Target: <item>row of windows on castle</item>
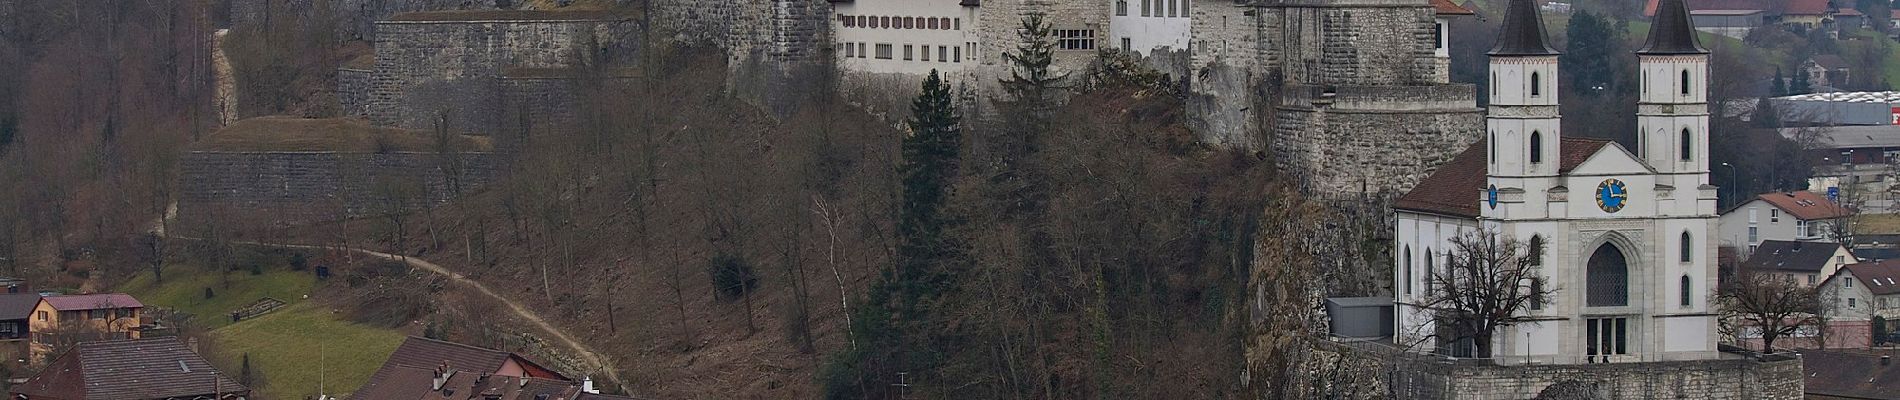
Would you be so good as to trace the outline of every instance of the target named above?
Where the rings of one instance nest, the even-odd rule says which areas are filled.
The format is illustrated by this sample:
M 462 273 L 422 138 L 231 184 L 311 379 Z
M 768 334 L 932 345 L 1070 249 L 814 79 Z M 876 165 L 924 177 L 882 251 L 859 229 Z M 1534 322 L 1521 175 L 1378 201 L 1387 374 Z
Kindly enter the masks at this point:
M 853 42 L 841 43 L 845 58 L 871 58 L 889 60 L 896 59 L 901 49 L 902 60 L 911 61 L 915 60 L 932 61 L 932 48 L 936 50 L 935 60 L 939 62 L 960 62 L 964 60 L 974 60 L 977 56 L 976 42 L 966 42 L 961 46 L 923 45 L 883 43 Z M 1058 50 L 1096 50 L 1095 30 L 1055 30 Z M 963 57 L 967 48 L 969 58 Z
M 1612 245 L 1604 244 L 1591 257 L 1586 268 L 1586 307 L 1615 307 L 1628 306 L 1628 273 L 1626 260 L 1623 254 Z M 1405 249 L 1402 263 L 1403 283 L 1401 294 L 1413 296 L 1415 283 L 1413 251 L 1409 245 Z M 1427 247 L 1423 261 L 1425 293 L 1431 293 L 1438 278 L 1435 262 L 1437 253 Z M 1679 306 L 1692 308 L 1694 280 L 1685 273 L 1679 279 Z M 1685 264 L 1693 262 L 1694 244 L 1691 233 L 1685 231 L 1680 236 L 1679 262 Z M 1529 242 L 1529 256 L 1531 265 L 1541 266 L 1544 242 L 1541 236 L 1533 236 Z M 1543 279 L 1534 279 L 1527 283 L 1529 293 L 1543 293 Z M 1542 310 L 1544 306 L 1542 299 L 1533 298 L 1528 307 L 1532 311 Z M 1455 255 L 1448 251 L 1443 254 L 1446 266 L 1450 267 L 1455 261 Z
M 841 25 L 846 28 L 893 29 L 957 30 L 961 30 L 961 19 L 945 17 L 907 17 L 885 16 L 842 15 L 838 17 Z
M 1191 16 L 1189 9 L 1191 0 L 1141 0 L 1139 14 L 1143 17 L 1184 17 Z M 1130 9 L 1130 0 L 1116 0 L 1116 16 L 1130 16 Z

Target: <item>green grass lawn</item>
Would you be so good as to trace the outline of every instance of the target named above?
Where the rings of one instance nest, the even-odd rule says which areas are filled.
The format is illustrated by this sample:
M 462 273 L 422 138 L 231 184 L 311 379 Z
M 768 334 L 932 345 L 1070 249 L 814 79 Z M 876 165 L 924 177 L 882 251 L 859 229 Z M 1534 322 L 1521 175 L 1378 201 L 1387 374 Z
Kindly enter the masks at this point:
M 260 317 L 212 331 L 220 352 L 234 358 L 249 353 L 252 366 L 262 374 L 265 383 L 254 389 L 261 398 L 298 399 L 316 395 L 320 381 L 328 394 L 352 392 L 362 385 L 404 339 L 405 335 L 393 330 L 345 321 L 325 308 L 308 302 L 291 305 Z
M 144 303 L 173 309 L 193 315 L 197 325 L 210 330 L 231 324 L 227 314 L 265 297 L 270 297 L 292 304 L 300 302 L 316 286 L 315 277 L 308 271 L 291 271 L 284 267 L 268 268 L 262 275 L 252 275 L 247 271 L 230 272 L 231 285 L 227 288 L 217 274 L 196 266 L 175 265 L 166 268 L 165 281 L 161 284 L 155 282 L 149 270 L 118 286 L 117 290 L 134 296 Z M 211 288 L 216 296 L 208 299 L 204 297 L 204 288 Z

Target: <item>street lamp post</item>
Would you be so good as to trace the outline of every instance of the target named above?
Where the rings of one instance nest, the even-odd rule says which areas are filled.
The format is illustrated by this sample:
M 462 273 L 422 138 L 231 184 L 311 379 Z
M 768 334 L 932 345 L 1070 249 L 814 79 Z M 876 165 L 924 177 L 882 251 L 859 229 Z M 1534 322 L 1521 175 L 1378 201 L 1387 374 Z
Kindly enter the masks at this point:
M 1729 163 L 1725 162 L 1720 165 L 1730 169 L 1730 177 L 1731 185 L 1727 188 L 1731 196 L 1739 196 L 1737 190 L 1740 189 L 1733 186 L 1737 180 L 1737 169 Z M 1739 201 L 1739 199 L 1731 199 L 1731 201 Z

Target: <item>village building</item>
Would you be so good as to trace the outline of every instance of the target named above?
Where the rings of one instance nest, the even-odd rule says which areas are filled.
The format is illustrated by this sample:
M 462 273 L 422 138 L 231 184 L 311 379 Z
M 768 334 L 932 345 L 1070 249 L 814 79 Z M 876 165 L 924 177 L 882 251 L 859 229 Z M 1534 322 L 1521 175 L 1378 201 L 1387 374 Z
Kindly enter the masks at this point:
M 1836 273 L 1840 268 L 1860 261 L 1845 245 L 1833 242 L 1818 242 L 1770 240 L 1761 243 L 1756 252 L 1743 263 L 1742 267 L 1758 273 L 1771 273 L 1794 281 L 1807 287 L 1816 286 Z
M 354 395 L 358 398 L 400 400 L 438 400 L 474 398 L 493 400 L 601 400 L 632 399 L 627 397 L 599 395 L 590 379 L 574 380 L 515 353 L 420 337 L 410 336 Z
M 1807 191 L 1795 191 L 1760 194 L 1754 199 L 1732 206 L 1720 215 L 1721 232 L 1719 242 L 1721 246 L 1738 248 L 1745 257 L 1750 257 L 1762 242 L 1771 240 L 1786 241 L 1836 241 L 1835 228 L 1843 219 L 1852 215 L 1851 210 L 1840 206 L 1823 194 Z
M 1892 359 L 1896 352 L 1889 350 L 1866 351 L 1842 350 L 1804 350 L 1800 352 L 1804 373 L 1804 388 L 1807 399 L 1828 400 L 1860 399 L 1865 400 L 1900 400 L 1900 390 L 1895 390 L 1900 384 L 1900 367 L 1894 367 Z
M 923 75 L 935 69 L 949 75 L 980 63 L 980 38 L 978 29 L 980 2 L 975 0 L 955 1 L 898 0 L 894 1 L 834 1 L 834 19 L 832 27 L 840 68 L 859 72 Z
M 1645 45 L 1637 54 L 1642 73 L 1638 121 L 1642 128 L 1635 151 L 1604 140 L 1563 138 L 1560 129 L 1558 51 L 1550 47 L 1541 17 L 1530 0 L 1511 1 L 1495 47 L 1490 52 L 1491 102 L 1485 138 L 1398 199 L 1394 274 L 1397 327 L 1401 342 L 1437 336 L 1450 356 L 1464 356 L 1438 328 L 1440 315 L 1423 303 L 1435 289 L 1429 278 L 1450 260 L 1453 239 L 1482 229 L 1541 248 L 1538 272 L 1555 293 L 1550 302 L 1532 302 L 1522 321 L 1504 328 L 1489 340 L 1497 364 L 1573 364 L 1706 360 L 1718 358 L 1716 317 L 1710 295 L 1716 283 L 1716 187 L 1708 183 L 1707 51 L 1696 40 L 1693 27 L 1679 0 L 1666 0 Z
M 1884 321 L 1900 320 L 1900 259 L 1848 265 L 1822 283 L 1820 292 L 1826 316 L 1824 342 L 1810 347 L 1821 348 L 1867 348 L 1874 345 L 1873 335 L 1880 331 L 1891 332 L 1893 324 Z M 1877 329 L 1872 325 L 1877 321 L 1882 322 L 1885 329 Z
M 12 400 L 241 400 L 251 397 L 250 389 L 222 373 L 176 338 L 153 338 L 83 342 L 62 353 L 40 372 L 10 389 Z
M 110 294 L 43 296 L 35 306 L 30 324 L 36 342 L 47 343 L 57 340 L 62 336 L 78 336 L 88 339 L 136 339 L 140 337 L 139 327 L 144 306 L 136 299 L 127 294 L 114 293 Z

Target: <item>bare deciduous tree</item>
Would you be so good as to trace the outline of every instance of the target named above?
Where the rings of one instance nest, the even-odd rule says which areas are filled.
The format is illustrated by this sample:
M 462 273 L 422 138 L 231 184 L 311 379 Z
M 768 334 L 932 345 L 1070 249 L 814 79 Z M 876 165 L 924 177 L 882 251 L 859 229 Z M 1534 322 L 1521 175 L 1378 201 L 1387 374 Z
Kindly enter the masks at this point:
M 1450 340 L 1474 339 L 1475 357 L 1484 358 L 1492 355 L 1491 340 L 1499 329 L 1522 321 L 1522 310 L 1549 300 L 1554 290 L 1541 283 L 1544 279 L 1538 272 L 1538 259 L 1543 249 L 1487 229 L 1467 232 L 1452 239 L 1451 254 L 1444 268 L 1426 277 L 1427 283 L 1421 306 L 1435 311 L 1438 322 L 1454 324 L 1449 331 L 1459 336 Z
M 1758 331 L 1762 341 L 1762 353 L 1774 353 L 1774 341 L 1782 337 L 1793 334 L 1805 328 L 1810 329 L 1818 327 L 1821 323 L 1822 299 L 1817 289 L 1803 286 L 1790 277 L 1759 270 L 1738 269 L 1732 278 L 1723 284 L 1718 297 L 1725 312 L 1735 315 L 1744 331 Z

